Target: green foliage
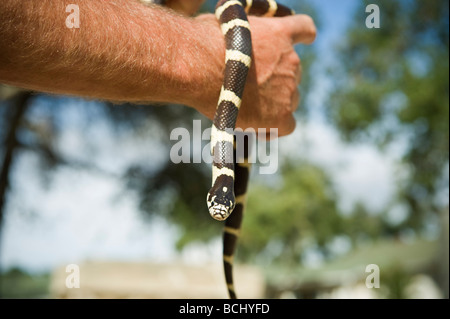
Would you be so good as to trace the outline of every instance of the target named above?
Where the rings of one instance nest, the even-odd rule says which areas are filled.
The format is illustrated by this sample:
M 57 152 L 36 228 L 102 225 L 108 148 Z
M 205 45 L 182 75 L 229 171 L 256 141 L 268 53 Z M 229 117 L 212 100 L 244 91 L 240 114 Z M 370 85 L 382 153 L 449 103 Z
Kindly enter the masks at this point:
M 365 240 L 376 239 L 381 235 L 386 228 L 385 224 L 379 215 L 370 214 L 363 203 L 359 202 L 355 204 L 355 205 L 351 214 L 346 217 L 345 223 L 346 235 L 351 239 L 354 246 L 365 242 Z
M 343 231 L 342 218 L 338 213 L 336 202 L 337 197 L 327 176 L 321 169 L 307 162 L 302 161 L 294 163 L 287 163 L 282 168 L 282 180 L 281 185 L 274 186 L 260 185 L 251 185 L 243 227 L 243 233 L 240 242 L 239 254 L 240 258 L 251 258 L 256 254 L 264 253 L 276 259 L 282 260 L 287 263 L 298 263 L 306 245 L 305 240 L 312 239 L 322 248 L 336 235 Z M 276 243 L 275 247 L 270 249 L 270 243 Z
M 443 177 L 445 168 L 448 164 L 449 142 L 449 70 L 448 41 L 449 37 L 448 24 L 449 1 L 378 1 L 381 17 L 381 29 L 368 29 L 361 26 L 366 14 L 364 8 L 371 1 L 364 1 L 356 11 L 354 23 L 348 31 L 346 42 L 341 45 L 338 52 L 339 67 L 335 67 L 331 72 L 337 83 L 329 101 L 328 116 L 348 141 L 367 141 L 384 148 L 398 141 L 406 142 L 406 150 L 403 157 L 404 167 L 408 173 L 406 180 L 400 185 L 398 198 L 399 202 L 406 203 L 411 211 L 403 226 L 409 226 L 419 230 L 423 223 L 423 219 L 431 212 L 437 213 L 441 208 L 435 200 L 440 188 L 439 182 Z
M 17 268 L 11 268 L 8 272 L 0 274 L 0 298 L 43 298 L 47 297 L 50 278 L 49 274 L 35 275 L 31 275 Z
M 415 274 L 429 271 L 431 264 L 435 261 L 439 245 L 437 241 L 417 240 L 412 243 L 407 243 L 397 240 L 380 239 L 379 241 L 361 244 L 343 256 L 338 257 L 318 267 L 305 267 L 298 265 L 294 268 L 283 263 L 271 264 L 266 269 L 270 289 L 283 291 L 286 287 L 290 291 L 296 292 L 297 296 L 304 296 L 305 291 L 316 292 L 328 291 L 331 283 L 342 280 L 347 285 L 351 283 L 364 285 L 369 273 L 365 271 L 368 264 L 378 264 L 380 271 L 380 289 L 373 289 L 379 298 L 411 298 L 410 292 L 405 288 L 412 283 Z M 344 278 L 353 278 L 350 282 Z
M 407 298 L 406 291 L 407 286 L 411 283 L 411 274 L 406 271 L 400 264 L 395 264 L 387 269 L 383 270 L 382 281 L 383 279 L 382 293 L 386 298 L 391 299 L 403 299 Z

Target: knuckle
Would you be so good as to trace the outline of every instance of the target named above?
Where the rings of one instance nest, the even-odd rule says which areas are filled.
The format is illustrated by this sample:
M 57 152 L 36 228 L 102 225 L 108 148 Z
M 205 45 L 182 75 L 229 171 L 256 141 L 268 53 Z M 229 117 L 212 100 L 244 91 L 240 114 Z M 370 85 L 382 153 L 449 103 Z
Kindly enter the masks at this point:
M 285 108 L 284 106 L 282 114 L 283 118 L 289 117 L 292 113 L 292 108 L 291 101 L 288 102 L 290 103 L 286 103 Z
M 298 54 L 294 51 L 292 51 L 288 58 L 289 63 L 295 68 L 298 68 L 301 64 L 301 60 Z
M 285 134 L 283 135 L 287 135 L 290 134 L 295 130 L 296 126 L 296 122 L 292 115 L 291 116 L 288 120 L 285 126 Z
M 286 85 L 288 92 L 288 93 L 291 97 L 297 90 L 297 82 L 294 75 L 289 81 L 288 81 Z

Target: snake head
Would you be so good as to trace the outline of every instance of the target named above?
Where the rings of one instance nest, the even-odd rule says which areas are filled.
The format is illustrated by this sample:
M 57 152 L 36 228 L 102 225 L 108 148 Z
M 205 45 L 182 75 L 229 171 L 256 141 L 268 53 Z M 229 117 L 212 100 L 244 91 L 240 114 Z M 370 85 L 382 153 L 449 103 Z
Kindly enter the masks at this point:
M 218 188 L 214 189 L 214 186 L 208 194 L 207 199 L 207 203 L 209 211 L 211 217 L 219 221 L 223 221 L 227 219 L 232 212 L 235 206 L 235 198 L 233 189 L 225 186 Z

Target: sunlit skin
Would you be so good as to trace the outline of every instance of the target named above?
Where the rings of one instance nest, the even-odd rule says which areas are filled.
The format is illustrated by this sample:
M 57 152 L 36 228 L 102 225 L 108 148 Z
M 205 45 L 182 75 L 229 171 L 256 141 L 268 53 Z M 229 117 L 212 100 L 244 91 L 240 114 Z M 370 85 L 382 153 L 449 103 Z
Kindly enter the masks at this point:
M 209 118 L 213 117 L 223 78 L 225 50 L 224 40 L 215 16 L 211 14 L 190 18 L 156 7 L 147 7 L 136 1 L 125 0 L 107 1 L 75 0 L 70 2 L 80 7 L 80 29 L 68 29 L 65 24 L 68 14 L 65 9 L 68 2 L 60 0 L 20 1 L 12 0 L 1 0 L 0 8 L 0 82 L 42 92 L 71 95 L 115 101 L 123 101 L 139 103 L 151 102 L 166 102 L 183 104 L 195 108 Z M 299 101 L 297 86 L 301 78 L 300 60 L 293 47 L 297 43 L 309 44 L 313 42 L 316 34 L 314 23 L 306 14 L 280 18 L 264 18 L 250 17 L 254 59 L 249 75 L 237 124 L 241 128 L 277 128 L 279 136 L 287 135 L 295 129 L 295 121 L 293 115 Z M 195 2 L 193 6 L 183 9 L 190 14 L 197 9 L 199 2 Z

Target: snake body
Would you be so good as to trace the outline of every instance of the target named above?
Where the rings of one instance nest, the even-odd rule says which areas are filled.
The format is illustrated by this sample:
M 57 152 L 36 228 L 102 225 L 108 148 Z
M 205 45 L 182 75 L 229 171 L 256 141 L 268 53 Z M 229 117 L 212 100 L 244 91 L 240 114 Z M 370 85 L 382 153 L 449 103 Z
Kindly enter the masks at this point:
M 248 135 L 244 137 L 244 157 L 243 162 L 238 162 L 236 154 L 236 140 L 233 135 L 247 77 L 252 61 L 252 45 L 250 27 L 247 18 L 247 14 L 259 16 L 284 16 L 293 14 L 292 10 L 272 0 L 220 0 L 216 6 L 215 14 L 221 25 L 222 34 L 225 36 L 226 48 L 224 80 L 214 118 L 211 133 L 211 143 L 213 159 L 212 174 L 212 187 L 208 193 L 207 200 L 209 211 L 212 217 L 218 220 L 226 220 L 223 235 L 223 256 L 224 272 L 229 296 L 232 300 L 236 298 L 232 273 L 233 259 L 243 217 L 250 166 L 248 159 L 249 153 Z
M 249 151 L 248 135 L 244 137 L 243 154 L 243 161 L 238 163 L 236 153 L 236 139 L 233 135 L 247 77 L 252 61 L 252 44 L 250 26 L 246 14 L 258 16 L 279 17 L 293 14 L 292 10 L 272 0 L 221 0 L 216 4 L 215 14 L 220 24 L 226 45 L 224 78 L 213 122 L 211 133 L 211 151 L 213 159 L 212 168 L 212 186 L 207 195 L 207 204 L 210 214 L 214 219 L 225 222 L 223 237 L 223 255 L 224 271 L 229 297 L 235 299 L 236 297 L 232 273 L 234 255 L 242 221 L 250 169 L 250 165 L 248 161 Z M 166 0 L 140 0 L 144 2 L 152 2 L 164 5 Z

